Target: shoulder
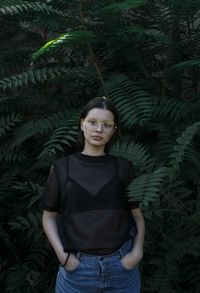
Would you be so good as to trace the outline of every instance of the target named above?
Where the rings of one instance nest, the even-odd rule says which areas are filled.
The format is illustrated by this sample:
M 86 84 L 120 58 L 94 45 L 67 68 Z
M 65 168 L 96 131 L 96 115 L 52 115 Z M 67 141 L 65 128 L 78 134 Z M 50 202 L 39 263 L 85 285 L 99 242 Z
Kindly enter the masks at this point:
M 124 157 L 120 156 L 118 156 L 111 154 L 111 155 L 122 168 L 123 166 L 127 168 L 131 168 L 129 167 L 133 166 L 132 160 L 131 162 L 129 159 L 128 159 Z
M 52 164 L 56 166 L 59 166 L 65 164 L 67 159 L 68 155 L 66 155 L 61 157 L 60 157 L 53 160 Z
M 113 156 L 116 161 L 117 165 L 118 173 L 120 177 L 126 185 L 127 185 L 132 181 L 135 176 L 135 171 L 133 163 L 128 159 L 124 157 L 118 156 L 113 155 Z

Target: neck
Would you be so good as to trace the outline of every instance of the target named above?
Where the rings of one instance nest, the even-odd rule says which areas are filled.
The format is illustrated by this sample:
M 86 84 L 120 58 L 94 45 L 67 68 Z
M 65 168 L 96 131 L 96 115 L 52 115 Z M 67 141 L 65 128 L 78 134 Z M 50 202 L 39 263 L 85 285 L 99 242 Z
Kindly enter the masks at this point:
M 92 148 L 84 147 L 83 152 L 82 150 L 82 154 L 94 156 L 101 156 L 105 155 L 105 153 L 104 148 Z

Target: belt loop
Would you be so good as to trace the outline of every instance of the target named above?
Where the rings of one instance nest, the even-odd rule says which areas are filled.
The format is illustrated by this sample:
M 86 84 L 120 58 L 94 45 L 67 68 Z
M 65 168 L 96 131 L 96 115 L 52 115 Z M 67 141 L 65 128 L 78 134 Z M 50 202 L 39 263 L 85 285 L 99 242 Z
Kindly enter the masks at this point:
M 120 255 L 120 259 L 123 258 L 124 254 L 125 255 L 122 247 L 121 246 L 118 250 Z
M 76 255 L 76 257 L 79 261 L 80 260 L 81 252 L 79 250 Z

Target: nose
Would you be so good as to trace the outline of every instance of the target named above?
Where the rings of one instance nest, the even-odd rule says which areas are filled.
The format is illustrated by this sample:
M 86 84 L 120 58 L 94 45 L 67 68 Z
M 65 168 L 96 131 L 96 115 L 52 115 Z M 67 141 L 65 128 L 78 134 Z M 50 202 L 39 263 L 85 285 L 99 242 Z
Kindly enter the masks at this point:
M 98 122 L 98 127 L 97 125 L 96 131 L 102 131 L 103 127 L 101 122 Z

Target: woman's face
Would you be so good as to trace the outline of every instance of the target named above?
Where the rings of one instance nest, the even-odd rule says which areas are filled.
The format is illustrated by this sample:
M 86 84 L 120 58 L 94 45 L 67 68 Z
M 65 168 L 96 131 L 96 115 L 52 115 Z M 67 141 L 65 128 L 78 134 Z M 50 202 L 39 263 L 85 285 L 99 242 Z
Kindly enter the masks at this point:
M 83 132 L 85 140 L 85 146 L 102 147 L 104 148 L 105 146 L 113 135 L 115 131 L 114 115 L 111 111 L 104 109 L 96 108 L 92 108 L 88 113 L 86 117 L 82 120 L 81 121 L 81 129 Z

